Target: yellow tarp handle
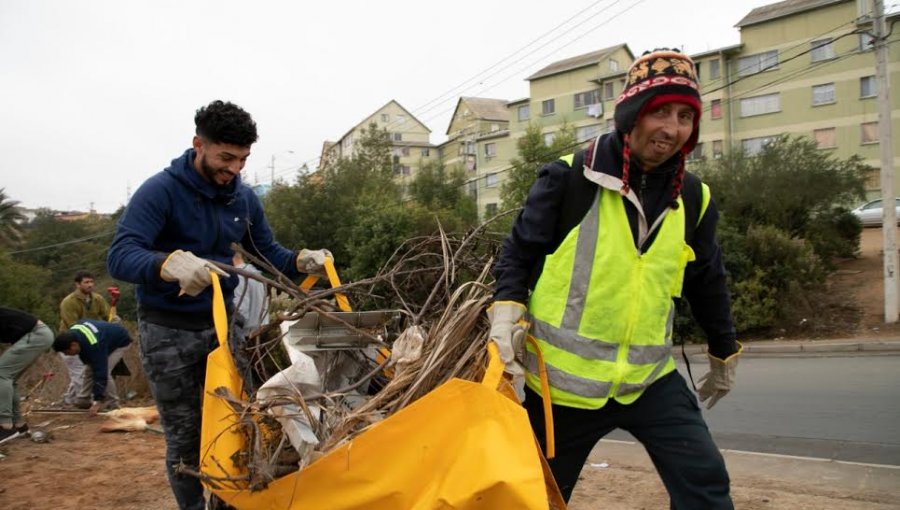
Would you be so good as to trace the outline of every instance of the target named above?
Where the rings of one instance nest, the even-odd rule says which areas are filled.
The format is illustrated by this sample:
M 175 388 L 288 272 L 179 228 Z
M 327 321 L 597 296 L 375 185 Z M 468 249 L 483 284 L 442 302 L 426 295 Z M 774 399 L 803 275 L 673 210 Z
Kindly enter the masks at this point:
M 215 330 L 220 347 L 228 348 L 227 344 L 228 326 L 226 309 L 220 281 L 217 273 L 211 270 L 209 271 L 213 289 L 213 295 L 212 308 Z
M 534 349 L 538 359 L 538 370 L 541 383 L 541 392 L 545 423 L 546 444 L 545 448 L 547 460 L 555 457 L 555 437 L 548 375 L 541 351 L 533 337 L 529 335 L 525 339 Z M 504 366 L 499 354 L 499 349 L 494 341 L 489 341 L 487 346 L 488 354 L 488 362 L 482 382 L 486 387 L 497 388 L 504 373 Z M 514 394 L 504 392 L 509 397 L 515 399 Z
M 324 266 L 331 288 L 336 288 L 341 286 L 341 282 L 333 263 L 333 259 L 326 256 Z M 335 296 L 338 307 L 341 311 L 348 312 L 352 311 L 347 297 L 342 293 L 336 293 Z M 319 275 L 309 274 L 300 285 L 301 290 L 308 292 L 319 279 Z

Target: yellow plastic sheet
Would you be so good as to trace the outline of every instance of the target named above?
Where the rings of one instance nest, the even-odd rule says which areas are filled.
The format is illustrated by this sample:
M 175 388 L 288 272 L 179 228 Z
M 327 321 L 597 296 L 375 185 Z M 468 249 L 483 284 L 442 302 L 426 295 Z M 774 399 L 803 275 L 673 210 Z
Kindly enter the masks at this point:
M 565 508 L 534 439 L 525 410 L 517 403 L 497 391 L 502 375 L 502 364 L 492 343 L 489 347 L 491 362 L 481 383 L 452 379 L 304 469 L 275 480 L 264 490 L 251 492 L 237 484 L 232 488 L 207 487 L 224 501 L 240 510 L 349 510 L 504 509 L 541 510 L 549 508 L 548 497 L 554 502 L 554 508 Z M 225 401 L 207 394 L 203 406 L 201 471 L 208 475 L 240 477 L 243 473 L 230 459 L 245 446 L 243 435 L 235 433 L 236 416 Z M 241 383 L 218 322 L 226 323 L 222 304 L 221 318 L 215 313 L 220 345 L 209 357 L 206 381 L 206 392 L 225 386 L 234 395 L 240 395 Z

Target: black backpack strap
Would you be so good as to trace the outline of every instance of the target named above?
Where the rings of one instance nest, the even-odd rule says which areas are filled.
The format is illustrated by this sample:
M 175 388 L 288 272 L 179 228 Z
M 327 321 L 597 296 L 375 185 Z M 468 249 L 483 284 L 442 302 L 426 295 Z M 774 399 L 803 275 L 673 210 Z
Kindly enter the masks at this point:
M 709 200 L 707 188 L 697 176 L 691 173 L 685 172 L 682 190 L 682 199 L 685 209 L 685 242 L 691 244 L 696 228 L 704 215 Z

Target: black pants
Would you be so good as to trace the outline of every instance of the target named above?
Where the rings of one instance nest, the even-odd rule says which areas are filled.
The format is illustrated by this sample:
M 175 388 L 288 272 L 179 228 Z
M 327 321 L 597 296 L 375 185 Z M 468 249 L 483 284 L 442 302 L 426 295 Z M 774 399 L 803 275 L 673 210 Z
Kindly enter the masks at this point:
M 703 418 L 695 395 L 690 391 L 681 375 L 675 370 L 652 384 L 637 401 L 629 405 L 623 405 L 611 399 L 602 409 L 590 410 L 554 405 L 552 409 L 556 444 L 556 457 L 548 462 L 566 501 L 568 501 L 589 453 L 601 438 L 616 428 L 627 430 L 644 445 L 669 494 L 672 508 L 677 510 L 714 509 L 734 509 L 728 489 L 730 484 L 723 457 L 714 443 Z M 525 407 L 534 430 L 543 448 L 545 442 L 544 418 L 541 396 L 526 388 Z

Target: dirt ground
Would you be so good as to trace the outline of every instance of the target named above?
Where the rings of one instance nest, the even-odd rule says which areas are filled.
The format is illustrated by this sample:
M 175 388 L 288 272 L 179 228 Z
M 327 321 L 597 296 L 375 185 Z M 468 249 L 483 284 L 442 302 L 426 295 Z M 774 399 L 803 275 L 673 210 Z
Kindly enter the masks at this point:
M 89 509 L 151 510 L 175 508 L 163 466 L 165 444 L 162 436 L 153 432 L 100 433 L 103 417 L 90 418 L 83 414 L 49 414 L 32 412 L 26 416 L 32 429 L 48 432 L 53 437 L 48 443 L 36 443 L 26 438 L 13 440 L 0 447 L 0 508 L 7 510 L 53 509 L 62 510 Z M 841 262 L 837 273 L 829 283 L 831 294 L 846 302 L 846 320 L 841 327 L 833 326 L 829 331 L 842 338 L 900 336 L 900 328 L 882 326 L 883 308 L 882 264 L 880 256 L 881 229 L 866 229 L 863 233 L 861 258 Z M 764 471 L 751 476 L 733 477 L 733 491 L 736 508 L 748 510 L 812 509 L 823 510 L 881 510 L 900 507 L 896 501 L 860 491 L 839 491 L 815 484 L 787 483 Z M 569 506 L 573 510 L 659 509 L 668 507 L 667 496 L 655 472 L 645 463 L 625 464 L 586 470 Z M 24 403 L 24 410 L 46 408 L 61 394 L 65 384 L 65 370 L 59 358 L 46 354 L 19 382 L 20 393 L 30 396 Z M 136 377 L 119 384 L 121 393 L 136 393 L 138 398 L 125 403 L 130 406 L 146 405 L 146 386 Z M 140 368 L 133 351 L 128 358 L 133 371 Z M 57 375 L 38 385 L 42 375 L 50 371 Z

